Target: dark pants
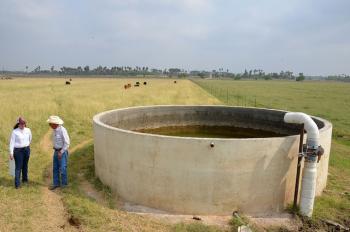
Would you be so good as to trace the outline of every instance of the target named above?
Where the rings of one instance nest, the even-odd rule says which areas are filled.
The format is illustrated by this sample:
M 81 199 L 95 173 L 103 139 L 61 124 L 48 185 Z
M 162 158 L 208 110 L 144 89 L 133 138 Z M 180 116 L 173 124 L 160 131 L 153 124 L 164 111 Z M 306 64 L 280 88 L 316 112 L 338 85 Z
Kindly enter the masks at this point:
M 28 146 L 29 147 L 20 148 L 16 148 L 14 149 L 15 169 L 15 186 L 18 187 L 20 186 L 20 181 L 21 173 L 22 171 L 22 182 L 28 182 L 28 163 L 30 155 L 30 147 Z
M 58 151 L 55 151 L 53 157 L 53 186 L 65 186 L 68 184 L 67 171 L 68 155 L 68 151 L 65 151 L 62 155 L 61 159 L 58 158 Z

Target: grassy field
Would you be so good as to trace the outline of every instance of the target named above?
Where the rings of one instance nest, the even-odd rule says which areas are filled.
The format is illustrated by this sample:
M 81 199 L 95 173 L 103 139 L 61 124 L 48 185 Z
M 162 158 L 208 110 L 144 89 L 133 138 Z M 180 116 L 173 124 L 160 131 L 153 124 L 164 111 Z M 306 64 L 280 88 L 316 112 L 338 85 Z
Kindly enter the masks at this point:
M 125 90 L 121 87 L 126 83 L 132 83 L 136 80 L 118 79 L 74 79 L 71 86 L 64 85 L 65 79 L 54 79 L 24 79 L 4 80 L 0 81 L 0 190 L 0 231 L 78 231 L 76 225 L 83 231 L 166 231 L 176 230 L 185 231 L 186 227 L 174 227 L 165 223 L 134 215 L 113 209 L 109 190 L 104 188 L 94 177 L 93 172 L 92 123 L 92 116 L 101 111 L 128 106 L 162 104 L 218 104 L 219 101 L 188 80 L 179 81 L 176 85 L 170 80 L 147 80 L 147 86 Z M 51 172 L 51 148 L 49 129 L 46 121 L 48 115 L 61 115 L 71 136 L 71 152 L 69 170 L 70 187 L 64 190 L 53 193 L 47 190 L 49 176 Z M 29 167 L 30 184 L 18 190 L 14 190 L 12 178 L 8 174 L 8 140 L 16 118 L 20 115 L 24 116 L 33 132 L 32 152 Z M 103 190 L 102 204 L 83 193 L 80 185 L 85 178 Z M 71 223 L 67 223 L 66 219 L 70 219 Z M 206 230 L 213 230 L 210 226 Z
M 333 126 L 333 138 L 330 159 L 329 176 L 326 190 L 322 196 L 316 199 L 314 214 L 315 221 L 322 219 L 330 219 L 350 226 L 350 84 L 338 82 L 298 82 L 276 81 L 241 81 L 219 80 L 199 80 L 197 79 L 193 81 L 226 104 L 263 107 L 281 109 L 292 111 L 299 111 L 324 118 L 332 122 Z
M 162 104 L 218 104 L 241 105 L 277 108 L 304 112 L 323 117 L 331 121 L 334 126 L 334 131 L 327 190 L 324 195 L 316 200 L 314 217 L 316 221 L 323 218 L 331 219 L 349 226 L 350 210 L 350 141 L 350 84 L 323 82 L 306 82 L 302 83 L 271 81 L 226 81 L 196 80 L 197 85 L 187 80 L 181 80 L 175 85 L 172 80 L 163 80 L 147 79 L 148 85 L 124 90 L 122 85 L 137 81 L 128 79 L 85 79 L 75 78 L 70 86 L 64 85 L 65 80 L 56 78 L 46 79 L 27 79 L 0 80 L 0 231 L 143 231 L 220 231 L 220 228 L 204 226 L 200 224 L 184 224 L 170 225 L 165 222 L 124 212 L 117 209 L 110 190 L 101 184 L 94 175 L 92 135 L 92 116 L 101 111 L 128 106 Z M 53 192 L 47 190 L 51 171 L 51 152 L 50 133 L 46 120 L 50 114 L 59 114 L 63 119 L 72 139 L 69 170 L 70 188 Z M 18 190 L 14 190 L 12 178 L 8 174 L 8 141 L 13 124 L 19 115 L 24 115 L 33 133 L 32 153 L 30 161 L 30 184 Z M 95 198 L 86 194 L 87 190 L 94 190 L 99 197 Z

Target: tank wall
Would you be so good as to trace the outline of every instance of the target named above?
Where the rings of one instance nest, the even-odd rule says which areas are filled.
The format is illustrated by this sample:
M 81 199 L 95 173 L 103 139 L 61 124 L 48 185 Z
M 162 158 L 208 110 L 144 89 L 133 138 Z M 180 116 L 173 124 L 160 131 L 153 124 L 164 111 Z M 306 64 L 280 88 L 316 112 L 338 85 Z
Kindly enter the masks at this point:
M 257 214 L 261 213 L 282 211 L 288 203 L 293 202 L 299 136 L 291 136 L 279 138 L 245 139 L 211 139 L 185 138 L 142 134 L 118 129 L 105 125 L 101 121 L 109 123 L 124 116 L 108 113 L 94 117 L 94 133 L 95 165 L 96 173 L 103 183 L 111 187 L 116 194 L 126 201 L 176 213 L 189 214 L 205 214 L 228 215 L 234 210 L 239 209 L 247 213 Z M 317 194 L 321 193 L 326 184 L 331 135 L 331 124 L 321 130 L 321 143 L 325 148 L 325 154 L 318 167 Z M 215 144 L 214 148 L 209 147 L 211 142 Z M 139 118 L 135 113 L 135 118 Z

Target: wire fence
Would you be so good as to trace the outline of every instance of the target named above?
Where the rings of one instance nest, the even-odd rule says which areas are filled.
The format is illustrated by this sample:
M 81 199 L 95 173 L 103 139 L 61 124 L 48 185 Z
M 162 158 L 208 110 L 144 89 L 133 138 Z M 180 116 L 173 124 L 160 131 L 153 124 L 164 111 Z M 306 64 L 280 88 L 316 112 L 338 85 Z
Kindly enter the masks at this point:
M 238 90 L 228 87 L 217 86 L 209 81 L 202 81 L 192 80 L 193 82 L 205 90 L 210 94 L 218 99 L 223 103 L 227 105 L 239 106 L 246 107 L 256 107 L 271 108 L 272 103 L 268 104 L 267 104 L 255 95 L 250 95 L 246 93 L 243 92 L 243 90 Z

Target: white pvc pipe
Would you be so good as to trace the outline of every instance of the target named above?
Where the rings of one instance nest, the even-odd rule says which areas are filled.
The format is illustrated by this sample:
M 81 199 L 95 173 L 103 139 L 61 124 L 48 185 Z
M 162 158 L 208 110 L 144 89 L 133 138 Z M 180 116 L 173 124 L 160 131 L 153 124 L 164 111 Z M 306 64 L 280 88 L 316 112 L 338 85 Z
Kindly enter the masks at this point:
M 300 201 L 300 211 L 302 215 L 310 217 L 312 216 L 314 202 L 315 196 L 316 185 L 317 173 L 317 165 L 316 160 L 306 158 L 304 163 L 303 176 L 301 188 Z M 285 122 L 290 123 L 304 124 L 304 128 L 307 133 L 307 146 L 312 149 L 317 149 L 319 145 L 319 131 L 317 126 L 310 116 L 304 113 L 294 112 L 290 112 L 285 114 L 284 119 Z
M 284 119 L 285 122 L 289 123 L 304 124 L 304 129 L 306 130 L 307 134 L 307 144 L 310 146 L 318 148 L 319 144 L 319 131 L 317 126 L 310 116 L 304 113 L 298 112 L 289 112 L 285 114 Z
M 317 163 L 315 162 L 311 162 L 305 161 L 304 164 L 302 183 L 301 186 L 302 186 L 300 196 L 300 213 L 305 216 L 311 217 L 313 212 L 313 207 L 314 203 L 316 186 L 317 172 Z

